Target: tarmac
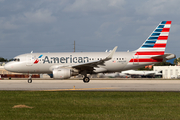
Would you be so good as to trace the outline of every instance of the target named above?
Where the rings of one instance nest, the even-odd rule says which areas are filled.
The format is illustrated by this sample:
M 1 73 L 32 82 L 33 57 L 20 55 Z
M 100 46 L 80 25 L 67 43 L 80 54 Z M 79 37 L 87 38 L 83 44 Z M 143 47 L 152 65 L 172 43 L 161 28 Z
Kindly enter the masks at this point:
M 4 80 L 0 80 L 0 90 L 15 91 L 174 91 L 179 92 L 180 90 L 180 80 L 175 80 L 153 79 L 105 79 L 90 80 L 90 82 L 89 83 L 85 83 L 81 80 L 64 80 L 44 79 L 36 79 L 31 82 L 33 83 L 29 83 L 28 84 L 27 79 L 22 79 L 10 80 L 6 79 Z

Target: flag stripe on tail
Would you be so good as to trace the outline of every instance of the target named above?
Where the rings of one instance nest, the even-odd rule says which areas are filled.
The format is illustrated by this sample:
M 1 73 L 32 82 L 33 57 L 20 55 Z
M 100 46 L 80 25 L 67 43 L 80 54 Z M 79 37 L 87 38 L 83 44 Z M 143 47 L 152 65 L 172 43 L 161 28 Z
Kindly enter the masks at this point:
M 133 58 L 128 62 L 161 62 L 164 60 L 162 59 L 152 59 L 151 57 L 155 56 L 164 55 L 166 45 L 170 29 L 171 23 L 171 21 L 162 21 L 150 35 L 143 44 L 138 50 L 137 49 L 135 55 L 134 53 L 134 58 Z M 150 56 L 149 57 L 149 58 L 146 57 Z
M 166 47 L 166 44 L 156 44 L 155 43 L 154 48 L 157 47 Z
M 160 36 L 159 35 L 158 40 L 167 40 L 168 38 L 168 36 Z

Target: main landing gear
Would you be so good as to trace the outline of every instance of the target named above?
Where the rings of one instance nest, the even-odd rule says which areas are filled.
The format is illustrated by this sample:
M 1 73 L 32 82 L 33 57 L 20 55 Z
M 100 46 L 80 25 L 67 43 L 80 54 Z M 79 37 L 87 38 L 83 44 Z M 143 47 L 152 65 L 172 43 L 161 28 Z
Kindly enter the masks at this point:
M 86 83 L 88 83 L 90 81 L 89 76 L 88 78 L 87 76 L 83 78 L 83 82 Z
M 28 82 L 28 83 L 32 83 L 32 79 L 31 76 L 33 75 L 29 75 Z
M 84 83 L 88 83 L 90 80 L 88 76 L 87 78 L 87 71 L 85 70 L 86 71 L 82 71 L 81 74 L 84 75 L 83 81 Z

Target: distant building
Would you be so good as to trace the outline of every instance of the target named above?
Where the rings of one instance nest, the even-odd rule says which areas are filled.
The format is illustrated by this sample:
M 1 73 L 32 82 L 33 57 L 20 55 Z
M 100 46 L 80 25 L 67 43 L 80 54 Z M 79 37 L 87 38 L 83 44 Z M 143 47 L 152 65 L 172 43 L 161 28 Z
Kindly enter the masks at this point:
M 155 66 L 153 67 L 154 71 L 162 71 L 162 77 L 166 79 L 176 78 L 180 78 L 180 66 Z

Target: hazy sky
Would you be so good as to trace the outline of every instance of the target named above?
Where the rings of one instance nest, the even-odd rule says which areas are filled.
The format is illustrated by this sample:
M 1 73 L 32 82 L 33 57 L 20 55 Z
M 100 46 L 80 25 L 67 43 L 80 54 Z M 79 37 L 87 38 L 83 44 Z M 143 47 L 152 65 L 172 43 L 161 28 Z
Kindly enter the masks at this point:
M 172 21 L 172 24 L 168 41 L 166 51 L 168 53 L 173 53 L 180 57 L 180 42 L 179 38 L 180 34 L 180 0 L 0 0 L 0 56 L 9 59 L 14 57 L 20 54 L 33 52 L 72 52 L 74 41 L 76 41 L 76 51 L 79 52 L 95 52 L 93 51 L 103 52 L 107 49 L 112 49 L 116 46 L 118 46 L 117 51 L 121 51 L 134 50 L 140 47 L 145 40 L 160 22 L 164 20 Z

